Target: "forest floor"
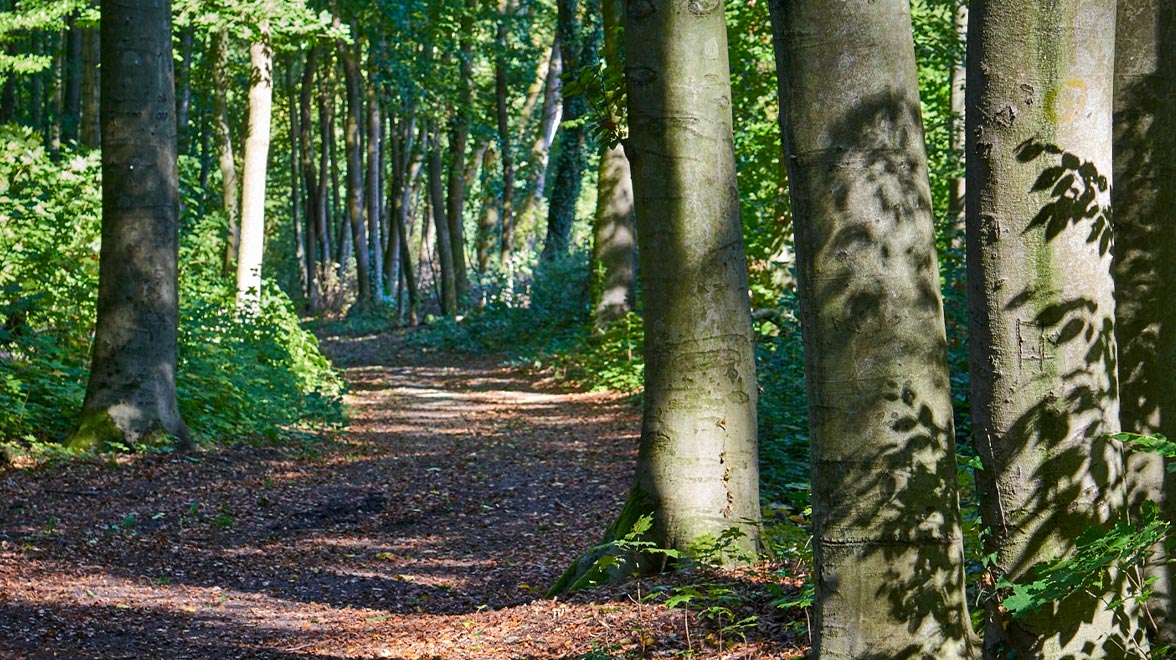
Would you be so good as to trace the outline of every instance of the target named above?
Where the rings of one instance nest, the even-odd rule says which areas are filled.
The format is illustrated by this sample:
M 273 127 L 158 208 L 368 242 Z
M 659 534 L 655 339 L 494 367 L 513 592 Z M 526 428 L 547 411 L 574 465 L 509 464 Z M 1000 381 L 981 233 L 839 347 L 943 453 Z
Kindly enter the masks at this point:
M 189 455 L 139 455 L 34 466 L 0 472 L 0 658 L 138 659 L 243 658 L 555 659 L 590 660 L 673 657 L 775 659 L 801 656 L 794 616 L 771 606 L 761 581 L 770 567 L 736 573 L 705 571 L 618 585 L 550 600 L 543 593 L 578 554 L 593 545 L 621 506 L 632 477 L 640 413 L 618 395 L 569 392 L 535 374 L 503 367 L 498 359 L 440 354 L 406 343 L 400 334 L 324 339 L 323 347 L 349 381 L 350 428 L 323 446 L 206 448 Z M 710 594 L 686 610 L 639 598 L 675 586 Z M 697 614 L 708 605 L 727 607 L 735 617 L 757 616 L 739 633 L 718 634 L 721 626 Z

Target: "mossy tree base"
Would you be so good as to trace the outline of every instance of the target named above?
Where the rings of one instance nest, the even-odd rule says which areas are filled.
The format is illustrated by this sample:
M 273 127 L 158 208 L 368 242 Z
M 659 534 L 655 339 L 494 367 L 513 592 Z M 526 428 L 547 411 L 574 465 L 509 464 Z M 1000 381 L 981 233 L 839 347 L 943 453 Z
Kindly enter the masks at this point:
M 655 500 L 637 486 L 632 489 L 627 500 L 618 517 L 606 531 L 602 542 L 585 553 L 574 562 L 548 591 L 546 596 L 551 597 L 603 584 L 620 582 L 635 575 L 651 574 L 664 569 L 666 565 L 665 556 L 632 549 L 616 542 L 629 536 L 636 522 L 644 516 L 653 516 L 655 512 Z M 631 539 L 635 541 L 651 541 L 653 530 L 645 534 L 651 538 Z
M 126 449 L 138 446 L 161 447 L 170 445 L 178 450 L 185 451 L 193 449 L 186 426 L 181 422 L 169 432 L 162 419 L 144 420 L 132 415 L 118 415 L 107 409 L 97 409 L 83 412 L 77 429 L 64 442 L 65 447 L 72 451 L 86 452 L 113 449 Z

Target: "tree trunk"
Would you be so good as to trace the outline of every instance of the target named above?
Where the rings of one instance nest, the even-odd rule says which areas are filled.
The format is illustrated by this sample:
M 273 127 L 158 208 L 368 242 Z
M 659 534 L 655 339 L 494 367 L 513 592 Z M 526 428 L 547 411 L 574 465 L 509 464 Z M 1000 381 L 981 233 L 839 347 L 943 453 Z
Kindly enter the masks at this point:
M 634 222 L 632 182 L 629 161 L 620 145 L 603 150 L 599 167 L 597 204 L 594 225 L 594 259 L 599 268 L 593 268 L 595 278 L 593 300 L 597 328 L 603 328 L 633 309 L 634 298 L 636 241 Z M 624 70 L 624 61 L 621 37 L 617 30 L 623 18 L 623 2 L 619 0 L 604 0 L 602 8 L 605 43 L 604 58 L 608 67 L 615 70 Z
M 307 238 L 304 234 L 302 212 L 305 207 L 302 192 L 302 177 L 300 168 L 302 161 L 299 137 L 302 133 L 299 118 L 299 99 L 298 90 L 295 84 L 294 64 L 292 60 L 286 70 L 286 86 L 288 91 L 289 125 L 291 205 L 291 215 L 295 254 L 298 266 L 300 289 L 305 294 L 310 286 L 310 272 L 307 261 L 308 253 Z M 309 243 L 313 247 L 313 240 Z
M 718 538 L 732 528 L 741 533 L 722 558 L 728 562 L 753 559 L 760 550 L 755 363 L 748 297 L 748 279 L 736 179 L 724 6 L 721 1 L 691 5 L 692 11 L 676 11 L 676 0 L 656 0 L 628 4 L 624 28 L 628 75 L 627 88 L 631 133 L 625 148 L 633 163 L 643 289 L 645 294 L 645 394 L 635 484 L 617 521 L 606 533 L 606 541 L 623 538 L 639 515 L 653 513 L 649 540 L 661 548 L 685 550 L 702 538 Z M 567 572 L 551 591 L 580 587 L 592 574 L 581 574 L 583 560 Z M 642 569 L 658 569 L 665 563 L 655 560 Z
M 356 55 L 351 46 L 339 42 L 339 53 L 344 70 L 347 105 L 344 136 L 347 155 L 347 212 L 351 230 L 351 238 L 356 260 L 358 293 L 355 305 L 362 311 L 372 306 L 372 289 L 365 220 L 363 150 L 360 132 L 363 114 L 363 81 Z
M 329 260 L 329 253 L 320 256 L 320 247 L 324 245 L 322 241 L 325 210 L 319 188 L 319 178 L 315 168 L 314 145 L 312 132 L 313 118 L 311 103 L 315 75 L 318 64 L 319 47 L 312 47 L 307 54 L 298 99 L 299 125 L 298 137 L 300 162 L 305 193 L 306 239 L 306 258 L 307 283 L 306 292 L 310 314 L 317 314 L 321 309 L 321 293 L 319 283 L 319 269 L 321 264 Z
M 495 234 L 500 222 L 498 202 L 499 195 L 490 179 L 495 169 L 497 158 L 497 149 L 491 143 L 483 153 L 482 176 L 482 186 L 483 196 L 482 207 L 478 221 L 476 239 L 476 252 L 477 266 L 479 274 L 485 275 L 489 269 Z
M 51 155 L 55 158 L 61 149 L 64 108 L 64 59 L 65 41 L 61 32 L 57 31 L 48 38 L 49 50 L 52 56 L 50 71 L 50 87 L 48 96 L 49 110 L 46 117 L 48 130 L 46 135 L 47 145 Z
M 66 442 L 72 448 L 94 448 L 114 444 L 159 443 L 171 436 L 184 448 L 189 446 L 188 431 L 179 413 L 176 396 L 178 297 L 178 187 L 174 111 L 170 0 L 126 0 L 122 2 L 104 2 L 102 8 L 102 165 L 103 209 L 98 302 L 90 375 L 77 431 Z
M 499 148 L 502 162 L 503 180 L 501 215 L 501 232 L 500 255 L 502 266 L 505 271 L 510 271 L 514 237 L 514 213 L 513 209 L 514 177 L 514 162 L 507 104 L 508 87 L 506 78 L 507 58 L 507 12 L 509 8 L 509 0 L 500 0 L 499 12 L 500 14 L 496 40 L 497 51 L 495 69 L 496 115 L 499 138 Z
M 1110 0 L 1001 0 L 977 0 L 970 6 L 967 94 L 967 238 L 973 435 L 985 469 L 976 475 L 984 522 L 990 528 L 986 551 L 996 554 L 991 578 L 1016 583 L 1032 580 L 1034 564 L 1069 556 L 1083 531 L 1108 525 L 1124 513 L 1123 447 L 1107 437 L 1119 430 L 1113 292 L 1108 211 L 1111 168 L 1112 91 L 1115 3 Z M 996 597 L 988 599 L 985 650 L 988 657 L 1121 657 L 1146 652 L 1146 642 L 1122 607 L 1112 610 L 1105 604 L 1125 596 L 1123 575 L 1114 573 L 1102 583 L 1028 616 L 1013 620 Z
M 813 496 L 814 606 L 813 655 L 822 658 L 972 658 L 977 652 L 966 606 L 952 408 L 932 210 L 909 7 L 904 0 L 829 5 L 819 0 L 771 0 L 771 8 L 795 239 L 809 409 Z
M 453 123 L 450 134 L 446 213 L 455 279 L 455 305 L 460 307 L 469 293 L 470 285 L 465 253 L 464 219 L 465 189 L 465 163 L 470 125 L 469 111 L 472 106 L 472 86 L 473 30 L 477 4 L 476 0 L 467 0 L 465 10 L 462 14 L 460 28 L 460 67 L 459 96 L 454 111 Z
M 61 120 L 62 141 L 73 145 L 79 141 L 82 105 L 82 86 L 83 38 L 82 29 L 76 26 L 76 15 L 71 15 L 66 22 L 65 39 L 66 37 L 64 69 L 63 114 Z
M 260 22 L 258 39 L 249 45 L 251 67 L 248 115 L 248 128 L 243 163 L 241 227 L 237 267 L 237 301 L 240 308 L 256 311 L 260 305 L 262 263 L 264 251 L 264 222 L 267 170 L 271 131 L 273 80 L 269 20 Z
M 101 73 L 99 68 L 100 50 L 99 29 L 86 27 L 83 31 L 82 62 L 82 90 L 81 143 L 88 148 L 98 148 L 100 144 L 100 77 Z M 39 107 L 39 94 L 34 94 L 32 106 Z
M 440 270 L 440 291 L 441 313 L 445 316 L 455 316 L 457 312 L 457 299 L 456 280 L 450 229 L 447 222 L 443 184 L 443 164 L 441 152 L 443 145 L 436 127 L 430 130 L 428 165 L 430 204 L 432 209 L 437 241 L 437 252 Z
M 966 80 L 965 62 L 961 59 L 953 65 L 951 76 L 950 103 L 952 115 L 951 134 L 951 150 L 962 157 L 965 146 Z M 953 242 L 958 248 L 964 231 L 965 215 L 966 178 L 962 176 L 952 177 L 948 206 L 948 215 L 955 229 L 953 236 Z M 967 37 L 968 11 L 967 2 L 959 1 L 952 17 L 958 43 L 966 45 Z
M 1112 196 L 1115 226 L 1114 275 L 1116 291 L 1116 336 L 1118 340 L 1122 430 L 1147 435 L 1159 433 L 1176 440 L 1176 308 L 1167 289 L 1176 279 L 1176 162 L 1176 120 L 1171 113 L 1176 104 L 1176 56 L 1171 48 L 1176 41 L 1176 5 L 1162 0 L 1120 0 L 1118 5 L 1114 84 L 1114 164 Z M 1158 455 L 1136 452 L 1129 454 L 1128 475 L 1133 515 L 1138 513 L 1144 501 L 1158 503 L 1163 520 L 1176 521 L 1176 482 Z M 1169 645 L 1176 643 L 1176 607 L 1172 602 L 1175 576 L 1161 543 L 1146 570 L 1146 576 L 1155 579 L 1148 605 L 1157 626 L 1153 642 Z
M 318 190 L 316 197 L 317 207 L 315 215 L 318 225 L 317 230 L 322 252 L 322 267 L 320 277 L 325 278 L 328 272 L 332 270 L 331 264 L 338 261 L 333 246 L 333 235 L 331 231 L 333 205 L 332 184 L 337 188 L 337 178 L 334 172 L 334 121 L 332 97 L 330 91 L 331 64 L 329 51 L 323 48 L 321 55 L 324 61 L 319 65 L 322 72 L 318 98 L 320 138 L 321 145 Z M 323 292 L 324 296 L 332 294 L 324 288 Z M 322 286 L 326 287 L 328 283 L 324 281 Z
M 544 198 L 550 149 L 562 116 L 562 56 L 557 35 L 549 54 L 543 88 L 543 108 L 539 128 L 532 144 L 529 166 L 531 170 L 531 182 L 530 191 L 522 206 L 520 216 L 529 220 L 538 214 L 541 202 Z
M 383 230 L 383 189 L 382 185 L 383 161 L 383 141 L 381 111 L 375 83 L 375 69 L 372 63 L 366 88 L 367 112 L 367 139 L 366 143 L 367 167 L 366 194 L 370 260 L 372 281 L 372 293 L 374 300 L 382 304 L 384 290 Z M 374 59 L 369 53 L 369 62 Z
M 180 67 L 177 78 L 177 122 L 178 142 L 181 154 L 188 153 L 191 103 L 191 66 L 194 44 L 194 28 L 188 26 L 180 33 L 180 44 L 181 48 Z
M 560 147 L 556 158 L 554 186 L 548 211 L 547 232 L 542 255 L 543 261 L 551 261 L 565 256 L 568 252 L 577 203 L 580 195 L 582 172 L 586 162 L 586 128 L 578 122 L 589 113 L 588 102 L 583 93 L 577 93 L 563 98 L 563 119 L 560 132 Z M 581 66 L 595 66 L 597 58 L 599 28 L 582 28 L 577 15 L 578 0 L 559 0 L 557 29 L 564 65 L 570 75 L 578 75 Z M 600 0 L 588 0 L 585 17 L 594 17 L 600 14 Z
M 227 32 L 223 30 L 214 33 L 212 46 L 213 98 L 219 167 L 221 172 L 222 184 L 222 204 L 228 226 L 228 235 L 224 258 L 224 273 L 235 272 L 234 265 L 239 248 L 240 238 L 240 225 L 239 220 L 240 206 L 237 174 L 233 150 L 227 102 L 227 67 L 228 63 L 227 42 Z

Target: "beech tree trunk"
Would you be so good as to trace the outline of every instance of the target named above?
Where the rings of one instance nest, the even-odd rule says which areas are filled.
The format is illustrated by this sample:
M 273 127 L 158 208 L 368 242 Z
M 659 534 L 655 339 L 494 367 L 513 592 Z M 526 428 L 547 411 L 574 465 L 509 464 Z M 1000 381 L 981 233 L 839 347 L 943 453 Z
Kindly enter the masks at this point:
M 82 60 L 82 88 L 81 143 L 88 148 L 100 148 L 100 71 L 99 67 L 100 51 L 99 29 L 86 27 L 83 31 Z M 33 107 L 39 106 L 39 95 L 33 94 Z
M 691 11 L 677 11 L 677 0 L 628 3 L 624 27 L 630 138 L 624 149 L 632 159 L 643 289 L 645 296 L 644 405 L 635 483 L 619 517 L 605 534 L 605 542 L 625 537 L 641 514 L 653 514 L 649 538 L 657 547 L 684 550 L 699 540 L 717 538 L 731 528 L 740 532 L 725 560 L 732 563 L 757 556 L 760 548 L 755 366 L 732 132 L 731 96 L 724 5 L 721 0 L 691 5 Z M 580 588 L 595 579 L 591 552 L 563 575 L 551 592 Z M 647 556 L 638 559 L 641 570 L 658 570 L 665 562 Z
M 443 164 L 441 152 L 443 145 L 435 126 L 430 130 L 428 168 L 430 199 L 437 240 L 436 247 L 440 273 L 440 295 L 441 313 L 446 316 L 455 316 L 457 312 L 457 295 L 452 243 L 449 226 L 447 221 L 443 185 Z
M 793 214 L 809 410 L 813 492 L 814 616 L 812 623 L 813 655 L 822 658 L 973 658 L 977 649 L 967 610 L 947 347 L 909 6 L 904 0 L 834 4 L 813 0 L 771 0 L 781 106 L 781 120 Z
M 469 293 L 470 286 L 465 251 L 464 220 L 465 190 L 465 164 L 470 128 L 469 111 L 472 105 L 472 71 L 474 18 L 477 10 L 477 0 L 467 0 L 460 24 L 459 66 L 460 74 L 458 101 L 454 109 L 454 116 L 450 134 L 446 213 L 450 240 L 455 281 L 456 306 L 460 307 Z
M 102 52 L 102 166 L 103 210 L 97 314 L 89 380 L 78 427 L 66 442 L 70 447 L 89 449 L 112 444 L 159 443 L 171 436 L 183 447 L 189 446 L 188 431 L 178 411 L 176 392 L 178 300 L 178 187 L 170 0 L 106 0 L 101 7 Z
M 383 141 L 381 111 L 375 83 L 375 71 L 374 66 L 370 69 L 366 88 L 367 114 L 367 168 L 366 193 L 370 259 L 372 282 L 372 294 L 375 301 L 382 303 L 383 298 L 384 266 L 383 258 L 383 191 L 382 184 L 383 160 Z
M 299 127 L 298 135 L 300 164 L 305 195 L 306 241 L 306 258 L 307 283 L 306 292 L 310 314 L 317 314 L 321 308 L 321 295 L 319 275 L 320 264 L 329 260 L 329 254 L 321 255 L 322 240 L 325 209 L 319 189 L 319 178 L 315 168 L 314 145 L 312 132 L 313 118 L 311 105 L 314 79 L 318 64 L 319 47 L 312 47 L 307 55 L 298 97 Z
M 273 80 L 269 22 L 264 19 L 259 25 L 259 38 L 250 44 L 251 80 L 248 108 L 248 126 L 243 163 L 241 226 L 237 266 L 237 300 L 240 307 L 257 311 L 261 295 L 261 273 L 264 250 L 266 181 L 271 131 Z
M 506 23 L 510 0 L 500 0 L 499 7 L 500 14 L 496 40 L 497 49 L 495 71 L 496 115 L 499 138 L 499 151 L 501 155 L 503 178 L 502 198 L 500 219 L 501 227 L 500 259 L 504 270 L 510 271 L 514 237 L 514 214 L 513 205 L 514 183 L 514 162 L 507 104 L 508 87 L 506 78 L 507 38 L 507 28 Z
M 82 108 L 82 98 L 83 74 L 82 70 L 83 56 L 83 38 L 82 29 L 76 26 L 76 15 L 72 15 L 66 20 L 65 42 L 63 109 L 61 120 L 62 141 L 72 144 L 79 142 Z
M 363 82 L 356 55 L 352 47 L 339 42 L 339 55 L 343 64 L 347 104 L 344 135 L 347 158 L 347 214 L 351 229 L 351 237 L 356 263 L 358 292 L 355 305 L 361 310 L 372 306 L 372 285 L 370 275 L 370 266 L 365 219 L 363 152 L 360 132 L 363 113 Z
M 1111 524 L 1125 513 L 1123 448 L 1107 436 L 1119 430 L 1114 288 L 1111 277 L 1110 187 L 1115 4 L 1112 0 L 975 0 L 970 7 L 967 94 L 967 237 L 973 434 L 985 469 L 977 474 L 988 552 L 996 553 L 991 578 L 1016 583 L 1033 579 L 1034 564 L 1069 556 L 1083 531 Z M 999 606 L 1000 593 L 988 600 L 984 650 L 988 657 L 1115 657 L 1146 655 L 1146 641 L 1124 605 L 1110 610 L 1106 605 L 1127 595 L 1122 573 L 1037 612 L 1015 620 Z
M 491 256 L 493 249 L 493 241 L 495 232 L 500 223 L 500 213 L 498 203 L 499 194 L 491 180 L 492 173 L 496 170 L 497 150 L 492 143 L 483 153 L 482 178 L 483 201 L 481 211 L 479 215 L 476 238 L 476 254 L 478 273 L 485 275 L 489 270 Z
M 240 239 L 240 225 L 239 218 L 240 208 L 237 172 L 234 158 L 227 103 L 227 32 L 222 30 L 214 33 L 212 47 L 213 102 L 216 125 L 216 137 L 219 167 L 222 180 L 222 205 L 228 225 L 228 233 L 224 259 L 224 273 L 235 272 L 234 265 L 239 249 Z
M 532 145 L 529 166 L 531 170 L 531 182 L 530 191 L 522 206 L 521 217 L 529 219 L 537 215 L 546 192 L 546 184 L 550 150 L 562 117 L 562 83 L 561 76 L 563 71 L 562 54 L 557 36 L 550 50 L 546 74 L 544 78 L 542 114 L 538 130 Z
M 1116 335 L 1118 342 L 1122 431 L 1176 438 L 1176 310 L 1169 288 L 1176 279 L 1176 122 L 1171 110 L 1176 106 L 1176 4 L 1162 0 L 1120 0 L 1118 4 L 1114 86 L 1114 162 L 1112 200 L 1114 209 L 1115 241 L 1113 270 L 1116 292 Z M 1176 480 L 1165 468 L 1165 461 L 1156 454 L 1137 452 L 1129 454 L 1128 474 L 1133 516 L 1137 515 L 1144 501 L 1158 503 L 1162 519 L 1176 521 Z M 1146 576 L 1155 579 L 1148 605 L 1156 625 L 1153 642 L 1169 645 L 1176 643 L 1176 609 L 1172 602 L 1175 576 L 1161 542 L 1145 572 Z

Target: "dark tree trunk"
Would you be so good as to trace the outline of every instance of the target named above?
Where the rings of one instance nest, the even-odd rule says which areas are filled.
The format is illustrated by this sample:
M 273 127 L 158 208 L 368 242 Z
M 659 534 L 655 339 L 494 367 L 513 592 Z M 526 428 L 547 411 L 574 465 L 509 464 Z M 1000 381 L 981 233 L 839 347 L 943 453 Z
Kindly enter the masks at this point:
M 94 448 L 112 444 L 159 443 L 170 437 L 187 447 L 189 433 L 177 409 L 176 387 L 178 300 L 178 204 L 170 0 L 104 1 L 102 8 L 103 127 L 102 162 L 103 212 L 97 316 L 89 381 L 78 428 L 67 442 L 72 448 Z
M 72 16 L 67 19 L 64 71 L 64 89 L 62 125 L 62 141 L 71 144 L 78 142 L 81 121 L 82 97 L 83 30 L 76 26 L 76 18 Z
M 189 133 L 191 98 L 191 66 L 194 44 L 194 37 L 193 28 L 189 27 L 184 29 L 180 36 L 181 55 L 180 62 L 180 69 L 177 76 L 177 129 L 179 149 L 181 154 L 187 154 L 189 147 Z
M 440 270 L 440 298 L 442 315 L 454 317 L 457 313 L 457 299 L 452 242 L 445 211 L 445 201 L 443 187 L 443 161 L 441 152 L 443 145 L 436 127 L 432 127 L 429 147 L 428 168 L 430 198 L 437 240 L 437 252 Z
M 304 68 L 298 99 L 299 125 L 298 130 L 299 151 L 305 199 L 306 239 L 305 268 L 307 273 L 306 292 L 309 310 L 313 314 L 319 313 L 321 306 L 321 296 L 318 276 L 320 264 L 329 259 L 329 255 L 320 255 L 323 219 L 320 214 L 326 207 L 320 204 L 321 198 L 314 157 L 312 99 L 314 80 L 318 62 L 319 48 L 313 47 L 308 53 Z
M 344 71 L 347 106 L 344 137 L 347 156 L 347 212 L 351 230 L 351 240 L 356 260 L 358 287 L 356 306 L 362 310 L 372 306 L 372 285 L 370 275 L 370 266 L 365 219 L 363 149 L 361 131 L 363 112 L 363 82 L 356 55 L 352 47 L 340 42 L 339 53 Z
M 100 145 L 100 108 L 101 104 L 100 87 L 100 70 L 99 66 L 100 50 L 99 29 L 86 27 L 83 31 L 82 60 L 82 88 L 81 141 L 84 146 L 97 149 Z M 35 98 L 32 105 L 37 106 Z
M 373 299 L 382 304 L 384 287 L 383 236 L 384 219 L 383 214 L 383 140 L 381 110 L 376 87 L 376 71 L 374 63 L 370 69 L 366 88 L 367 104 L 367 171 L 366 192 L 369 245 Z M 375 56 L 369 55 L 370 60 L 374 62 Z
M 496 115 L 499 138 L 499 150 L 502 162 L 503 182 L 501 212 L 500 216 L 501 228 L 500 258 L 503 270 L 510 270 L 514 236 L 514 216 L 513 205 L 514 183 L 514 162 L 507 104 L 508 87 L 506 78 L 507 56 L 507 27 L 506 23 L 508 6 L 507 0 L 501 0 L 500 5 L 500 14 L 497 32 L 497 53 L 495 71 Z
M 223 261 L 224 274 L 235 273 L 235 262 L 239 246 L 240 230 L 240 193 L 237 171 L 234 157 L 227 100 L 227 47 L 227 32 L 222 30 L 213 34 L 212 53 L 212 64 L 214 119 L 216 123 L 216 130 L 218 161 L 222 179 L 222 206 L 228 225 L 228 232 Z

